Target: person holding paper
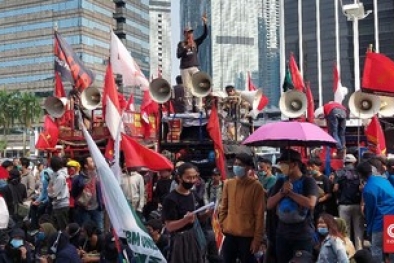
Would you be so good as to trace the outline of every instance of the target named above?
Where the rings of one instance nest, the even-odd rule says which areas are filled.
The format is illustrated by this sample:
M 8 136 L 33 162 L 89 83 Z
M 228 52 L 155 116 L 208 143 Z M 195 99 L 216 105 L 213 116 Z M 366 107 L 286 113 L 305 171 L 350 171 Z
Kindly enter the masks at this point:
M 191 190 L 198 177 L 197 167 L 190 163 L 185 163 L 177 168 L 179 179 L 179 183 L 177 187 L 165 197 L 163 202 L 162 215 L 166 229 L 171 233 L 170 253 L 168 261 L 170 263 L 196 263 L 203 262 L 204 254 L 204 241 L 206 245 L 205 235 L 204 237 L 197 234 L 202 232 L 198 221 L 211 214 L 211 210 L 208 210 L 199 214 L 193 213 L 197 209 L 196 198 Z
M 254 166 L 253 157 L 245 153 L 236 154 L 233 170 L 235 177 L 226 181 L 224 185 L 222 197 L 221 208 L 219 214 L 219 221 L 221 229 L 225 237 L 222 247 L 223 258 L 225 263 L 235 263 L 237 258 L 242 263 L 254 262 L 254 254 L 258 252 L 263 241 L 264 227 L 264 212 L 265 204 L 264 191 L 262 186 L 258 180 L 254 179 L 250 176 L 254 171 Z

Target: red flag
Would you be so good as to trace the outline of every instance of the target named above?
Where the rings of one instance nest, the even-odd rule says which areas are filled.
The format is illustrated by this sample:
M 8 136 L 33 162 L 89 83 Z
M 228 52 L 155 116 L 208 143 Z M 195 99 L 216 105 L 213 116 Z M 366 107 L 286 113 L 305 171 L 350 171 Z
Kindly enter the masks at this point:
M 102 103 L 102 108 L 104 109 L 103 114 L 105 118 L 105 122 L 111 135 L 114 140 L 118 134 L 119 124 L 121 121 L 121 108 L 119 100 L 119 95 L 116 87 L 115 80 L 113 75 L 112 68 L 110 63 L 108 63 L 105 78 L 104 89 Z
M 247 87 L 249 91 L 253 91 L 257 90 L 257 89 L 253 83 L 251 79 L 250 72 L 248 72 L 247 79 Z
M 158 153 L 140 144 L 135 140 L 126 134 L 122 134 L 121 147 L 122 151 L 124 152 L 125 160 L 126 167 L 130 168 L 145 167 L 152 171 L 173 170 L 173 165 L 170 160 Z
M 65 97 L 66 97 L 66 95 L 62 81 L 61 77 L 58 72 L 55 71 L 55 87 L 54 96 L 58 98 Z
M 370 124 L 366 127 L 365 132 L 370 147 L 369 147 L 371 151 L 378 155 L 382 154 L 386 154 L 386 145 L 385 136 L 379 121 L 378 117 L 375 115 L 371 120 Z
M 300 73 L 296 62 L 293 54 L 291 54 L 290 57 L 289 63 L 289 67 L 291 74 L 293 85 L 296 90 L 303 92 L 304 90 L 304 83 L 303 78 Z
M 114 147 L 115 141 L 110 137 L 108 140 L 105 150 L 104 157 L 108 160 L 112 161 L 114 158 Z
M 38 140 L 35 147 L 40 150 L 54 149 L 56 147 L 58 140 L 59 134 L 59 130 L 55 122 L 47 115 L 45 116 L 44 127 L 44 131 L 40 133 Z
M 143 96 L 142 103 L 140 107 L 141 113 L 142 123 L 144 130 L 144 137 L 146 138 L 150 136 L 150 134 L 149 115 L 153 114 L 155 115 L 158 113 L 159 109 L 158 104 L 154 101 L 152 99 L 149 90 L 145 90 Z
M 217 168 L 220 170 L 222 180 L 226 179 L 227 175 L 226 163 L 225 160 L 223 144 L 221 131 L 219 123 L 219 119 L 217 109 L 215 103 L 213 103 L 207 126 L 207 130 L 214 144 L 216 163 Z
M 313 123 L 314 123 L 314 110 L 315 112 L 314 105 L 314 101 L 312 91 L 311 93 L 310 83 L 308 82 L 306 86 L 305 93 L 306 93 L 307 101 L 307 118 L 308 122 Z
M 379 53 L 367 52 L 363 74 L 362 85 L 363 90 L 379 92 L 383 94 L 393 94 L 394 92 L 393 88 L 394 78 L 394 61 L 387 57 Z

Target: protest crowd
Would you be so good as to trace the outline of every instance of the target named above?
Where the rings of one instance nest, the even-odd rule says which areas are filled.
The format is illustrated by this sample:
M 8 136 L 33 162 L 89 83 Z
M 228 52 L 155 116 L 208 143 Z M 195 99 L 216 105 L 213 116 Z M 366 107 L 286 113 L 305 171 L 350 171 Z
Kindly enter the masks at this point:
M 323 174 L 321 160 L 312 156 L 306 163 L 302 161 L 301 155 L 293 150 L 284 150 L 274 165 L 267 159 L 257 159 L 257 168 L 252 156 L 242 153 L 236 155 L 233 167 L 234 177 L 222 181 L 220 171 L 216 168 L 208 175 L 199 174 L 198 168 L 191 163 L 179 161 L 173 171 L 160 171 L 151 185 L 152 173 L 145 170 L 132 169 L 125 166 L 120 184 L 127 201 L 168 262 L 266 262 L 270 263 L 307 262 L 390 262 L 390 255 L 384 254 L 382 249 L 383 215 L 394 215 L 394 160 L 366 153 L 358 160 L 352 153 L 345 156 L 344 167 L 332 173 L 329 177 Z M 94 160 L 88 155 L 78 160 L 64 159 L 54 155 L 47 163 L 32 164 L 27 158 L 4 160 L 1 165 L 0 262 L 118 262 L 119 246 L 130 262 L 134 262 L 133 253 L 122 238 L 118 244 L 108 219 Z M 192 212 L 210 203 L 218 204 L 196 213 Z

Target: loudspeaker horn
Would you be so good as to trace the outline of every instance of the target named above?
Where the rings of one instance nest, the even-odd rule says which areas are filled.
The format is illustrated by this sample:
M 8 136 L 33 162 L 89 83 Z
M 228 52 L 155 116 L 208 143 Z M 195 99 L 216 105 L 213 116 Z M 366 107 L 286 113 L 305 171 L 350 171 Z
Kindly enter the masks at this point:
M 164 79 L 160 78 L 157 78 L 152 81 L 149 86 L 149 91 L 151 96 L 154 101 L 160 104 L 162 104 L 170 100 L 171 96 L 171 86 L 169 82 Z
M 254 118 L 261 112 L 262 112 L 264 108 L 262 106 L 260 110 L 259 107 L 263 96 L 263 92 L 260 90 L 257 90 L 253 91 L 241 91 L 240 94 L 241 99 L 242 99 L 248 102 L 252 108 L 252 110 L 250 113 L 250 115 Z
M 355 91 L 351 96 L 349 100 L 349 108 L 351 113 L 356 117 L 363 119 L 367 119 L 372 117 L 379 112 L 381 106 L 381 102 L 379 96 L 374 95 L 362 92 L 363 91 Z
M 307 108 L 307 100 L 306 95 L 302 92 L 294 90 L 292 90 L 285 92 L 281 97 L 279 103 L 279 107 L 282 113 L 289 118 L 297 118 L 304 114 Z
M 379 115 L 383 116 L 384 117 L 392 117 L 394 114 L 394 97 L 380 96 L 381 105 L 380 106 Z
M 63 116 L 66 111 L 67 107 L 68 99 L 65 97 L 60 98 L 54 97 L 50 96 L 52 97 L 47 97 L 44 103 L 44 107 L 48 114 L 53 117 L 55 118 L 59 118 Z
M 94 110 L 100 106 L 102 97 L 101 93 L 99 89 L 95 87 L 89 87 L 82 91 L 80 98 L 81 98 L 81 105 L 87 110 Z
M 212 82 L 211 77 L 206 73 L 200 71 L 192 75 L 192 94 L 193 96 L 202 98 L 210 94 L 211 92 Z

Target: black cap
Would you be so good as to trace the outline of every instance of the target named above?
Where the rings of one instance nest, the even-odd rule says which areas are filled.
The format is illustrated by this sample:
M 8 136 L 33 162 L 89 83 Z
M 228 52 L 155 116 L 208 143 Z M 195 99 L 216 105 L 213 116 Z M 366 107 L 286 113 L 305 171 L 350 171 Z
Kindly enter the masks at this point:
M 297 161 L 302 162 L 302 158 L 300 153 L 294 150 L 290 149 L 287 149 L 283 150 L 280 156 L 277 160 L 277 162 L 286 161 Z
M 355 262 L 362 263 L 373 263 L 375 262 L 372 256 L 371 252 L 365 249 L 364 249 L 357 251 L 354 256 L 353 259 L 357 261 Z

